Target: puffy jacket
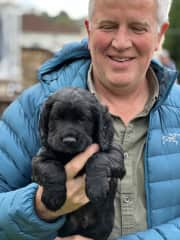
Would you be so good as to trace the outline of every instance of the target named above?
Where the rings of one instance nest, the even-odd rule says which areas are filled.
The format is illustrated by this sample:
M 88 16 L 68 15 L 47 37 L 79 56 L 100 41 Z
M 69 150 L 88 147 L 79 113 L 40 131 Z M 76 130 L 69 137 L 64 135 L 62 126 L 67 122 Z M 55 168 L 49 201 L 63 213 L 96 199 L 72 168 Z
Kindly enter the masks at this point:
M 14 101 L 6 110 L 3 114 L 0 123 L 0 240 L 12 239 L 21 240 L 52 240 L 56 235 L 56 231 L 61 227 L 66 217 L 62 217 L 54 223 L 48 223 L 38 218 L 34 208 L 34 198 L 37 188 L 37 184 L 31 182 L 31 159 L 38 151 L 41 145 L 39 135 L 38 126 L 39 114 L 43 103 L 48 96 L 57 90 L 66 86 L 87 87 L 86 82 L 89 65 L 91 60 L 87 45 L 87 41 L 85 40 L 79 43 L 68 44 L 50 60 L 45 63 L 40 69 L 38 75 L 40 82 L 27 90 Z M 145 166 L 145 181 L 147 209 L 147 218 L 149 230 L 140 233 L 136 233 L 128 236 L 120 237 L 121 240 L 173 240 L 180 239 L 180 145 L 180 103 L 179 99 L 180 93 L 180 88 L 174 82 L 177 76 L 176 72 L 171 71 L 167 71 L 154 62 L 152 62 L 152 66 L 159 80 L 160 88 L 159 100 L 150 113 L 149 126 L 144 160 Z

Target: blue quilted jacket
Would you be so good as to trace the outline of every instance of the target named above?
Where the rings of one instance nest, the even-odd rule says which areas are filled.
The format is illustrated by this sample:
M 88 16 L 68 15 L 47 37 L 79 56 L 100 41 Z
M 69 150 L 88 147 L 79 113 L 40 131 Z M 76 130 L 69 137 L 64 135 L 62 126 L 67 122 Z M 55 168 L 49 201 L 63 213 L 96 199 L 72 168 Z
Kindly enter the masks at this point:
M 2 116 L 0 123 L 0 240 L 52 240 L 56 235 L 57 229 L 61 227 L 65 220 L 65 216 L 52 223 L 48 223 L 38 218 L 34 209 L 34 198 L 37 187 L 36 183 L 31 183 L 31 159 L 36 154 L 40 147 L 40 141 L 38 127 L 39 114 L 42 104 L 48 96 L 58 89 L 67 86 L 74 86 L 86 88 L 87 71 L 91 60 L 87 47 L 87 40 L 80 43 L 67 44 L 64 49 L 57 53 L 55 57 L 45 63 L 39 70 L 39 78 L 40 82 L 27 90 L 12 103 L 6 110 Z M 180 240 L 180 97 L 180 88 L 174 82 L 177 76 L 176 72 L 169 71 L 165 70 L 154 62 L 151 64 L 159 80 L 160 88 L 160 94 L 157 103 L 151 111 L 149 119 L 149 126 L 144 158 L 145 168 L 145 182 L 147 209 L 148 230 L 127 236 L 120 237 L 119 240 Z

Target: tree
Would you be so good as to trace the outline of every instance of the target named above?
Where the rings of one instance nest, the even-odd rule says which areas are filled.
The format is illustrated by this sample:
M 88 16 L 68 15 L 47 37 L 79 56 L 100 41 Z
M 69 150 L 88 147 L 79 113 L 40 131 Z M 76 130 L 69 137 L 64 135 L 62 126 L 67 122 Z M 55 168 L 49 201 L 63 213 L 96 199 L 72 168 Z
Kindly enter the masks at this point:
M 67 12 L 63 11 L 60 11 L 58 15 L 53 18 L 54 21 L 60 22 L 65 24 L 70 23 L 74 22 L 73 21 L 70 17 Z
M 164 44 L 164 48 L 168 49 L 172 58 L 176 63 L 178 69 L 180 69 L 180 45 L 179 47 L 180 41 L 180 20 L 179 16 L 180 8 L 180 0 L 174 0 L 170 14 L 170 27 L 166 34 L 165 42 Z

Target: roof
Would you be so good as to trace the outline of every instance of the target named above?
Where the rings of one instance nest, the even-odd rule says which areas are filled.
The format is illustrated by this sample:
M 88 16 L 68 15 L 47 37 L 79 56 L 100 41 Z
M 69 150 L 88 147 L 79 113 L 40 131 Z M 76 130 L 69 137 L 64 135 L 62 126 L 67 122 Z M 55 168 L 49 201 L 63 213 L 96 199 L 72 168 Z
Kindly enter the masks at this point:
M 81 32 L 81 30 L 79 26 L 74 23 L 75 24 L 67 24 L 58 22 L 54 22 L 47 18 L 48 17 L 38 15 L 30 14 L 24 14 L 22 17 L 22 26 L 23 32 L 32 32 L 49 33 L 53 33 L 57 34 L 64 33 L 76 33 L 76 34 Z
M 9 0 L 10 1 L 4 0 L 0 0 L 0 11 L 4 11 L 2 10 L 9 8 L 13 9 L 17 9 L 20 10 L 20 6 L 15 2 L 12 1 L 12 2 Z

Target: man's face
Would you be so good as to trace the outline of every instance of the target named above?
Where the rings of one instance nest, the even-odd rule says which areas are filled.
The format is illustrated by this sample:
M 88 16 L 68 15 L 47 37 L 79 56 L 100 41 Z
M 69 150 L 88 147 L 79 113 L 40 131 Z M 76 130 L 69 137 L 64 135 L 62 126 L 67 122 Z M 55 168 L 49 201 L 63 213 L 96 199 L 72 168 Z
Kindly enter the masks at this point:
M 91 23 L 87 21 L 85 23 L 88 33 L 89 41 L 89 48 L 91 53 L 93 68 L 93 75 L 95 83 L 101 84 L 105 87 L 112 89 L 125 88 L 135 88 L 146 79 L 146 74 L 149 64 L 154 52 L 158 48 L 161 38 L 168 26 L 168 24 L 163 25 L 160 32 L 158 32 L 157 17 L 157 10 L 156 1 L 152 0 L 96 0 L 92 19 Z

